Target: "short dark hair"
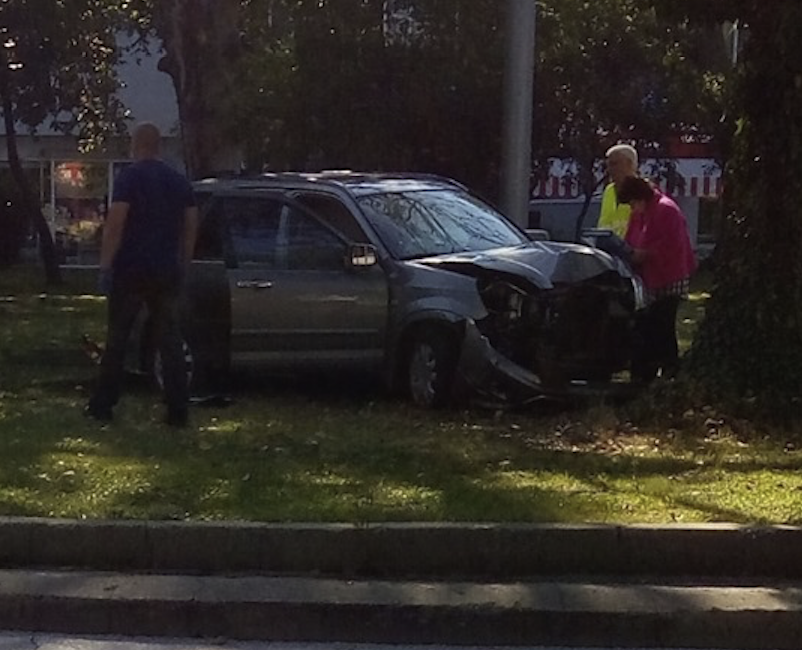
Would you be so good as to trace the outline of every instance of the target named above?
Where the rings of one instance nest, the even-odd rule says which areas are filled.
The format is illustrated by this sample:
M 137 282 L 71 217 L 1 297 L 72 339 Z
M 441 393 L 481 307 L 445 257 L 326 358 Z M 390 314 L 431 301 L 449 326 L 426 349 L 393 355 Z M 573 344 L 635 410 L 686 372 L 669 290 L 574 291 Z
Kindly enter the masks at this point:
M 651 184 L 648 180 L 638 177 L 627 177 L 621 182 L 620 187 L 617 187 L 617 198 L 618 202 L 628 204 L 635 200 L 650 201 L 654 196 L 654 190 Z

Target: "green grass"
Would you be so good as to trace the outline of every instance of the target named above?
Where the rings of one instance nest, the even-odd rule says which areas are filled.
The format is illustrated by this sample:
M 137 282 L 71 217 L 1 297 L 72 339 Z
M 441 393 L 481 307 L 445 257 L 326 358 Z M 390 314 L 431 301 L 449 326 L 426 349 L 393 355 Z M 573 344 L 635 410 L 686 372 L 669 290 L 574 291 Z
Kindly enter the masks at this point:
M 240 378 L 235 403 L 230 407 L 193 408 L 191 429 L 177 433 L 161 424 L 162 408 L 157 394 L 147 386 L 130 386 L 110 426 L 99 426 L 80 413 L 96 371 L 78 348 L 81 332 L 102 337 L 104 302 L 88 292 L 92 278 L 71 278 L 59 290 L 43 293 L 29 270 L 0 271 L 0 514 L 93 518 L 226 519 L 270 521 L 344 521 L 673 522 L 728 521 L 750 523 L 802 523 L 802 453 L 795 437 L 770 437 L 753 425 L 730 422 L 713 412 L 665 415 L 663 429 L 633 423 L 626 406 L 595 404 L 569 410 L 541 407 L 506 414 L 475 410 L 446 413 L 426 413 L 384 396 L 366 378 L 271 380 L 255 377 Z M 704 290 L 683 306 L 682 337 L 686 347 L 703 310 Z

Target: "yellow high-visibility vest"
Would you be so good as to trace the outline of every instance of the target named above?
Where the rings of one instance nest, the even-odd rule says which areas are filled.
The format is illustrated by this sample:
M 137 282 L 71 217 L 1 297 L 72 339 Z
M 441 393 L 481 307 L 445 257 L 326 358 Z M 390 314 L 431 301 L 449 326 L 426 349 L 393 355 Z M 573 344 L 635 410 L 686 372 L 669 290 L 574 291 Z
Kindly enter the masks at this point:
M 605 188 L 602 198 L 598 227 L 611 230 L 617 235 L 622 238 L 625 236 L 630 215 L 631 209 L 628 204 L 619 204 L 617 200 L 617 193 L 614 183 L 609 183 Z

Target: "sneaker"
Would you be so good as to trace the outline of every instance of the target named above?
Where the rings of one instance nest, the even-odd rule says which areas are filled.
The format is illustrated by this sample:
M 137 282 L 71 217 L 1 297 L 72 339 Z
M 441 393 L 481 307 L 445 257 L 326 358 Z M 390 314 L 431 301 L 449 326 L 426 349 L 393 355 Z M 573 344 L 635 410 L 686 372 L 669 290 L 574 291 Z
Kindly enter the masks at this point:
M 84 415 L 93 419 L 99 422 L 105 422 L 103 423 L 111 422 L 113 419 L 112 409 L 108 408 L 99 408 L 88 403 L 83 410 Z

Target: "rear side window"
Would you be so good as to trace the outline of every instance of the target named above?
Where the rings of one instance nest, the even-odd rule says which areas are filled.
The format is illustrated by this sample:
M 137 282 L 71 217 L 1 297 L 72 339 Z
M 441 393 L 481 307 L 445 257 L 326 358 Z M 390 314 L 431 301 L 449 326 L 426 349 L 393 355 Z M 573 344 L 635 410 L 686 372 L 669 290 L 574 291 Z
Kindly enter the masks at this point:
M 285 201 L 281 197 L 261 195 L 227 197 L 222 200 L 222 216 L 232 257 L 231 261 L 241 268 L 255 267 L 280 270 L 343 270 L 346 251 L 345 241 L 328 225 L 304 210 L 301 206 Z
M 259 197 L 228 197 L 223 200 L 223 212 L 228 229 L 229 238 L 239 266 L 254 266 L 276 268 L 278 264 L 276 250 L 283 203 L 274 199 Z

